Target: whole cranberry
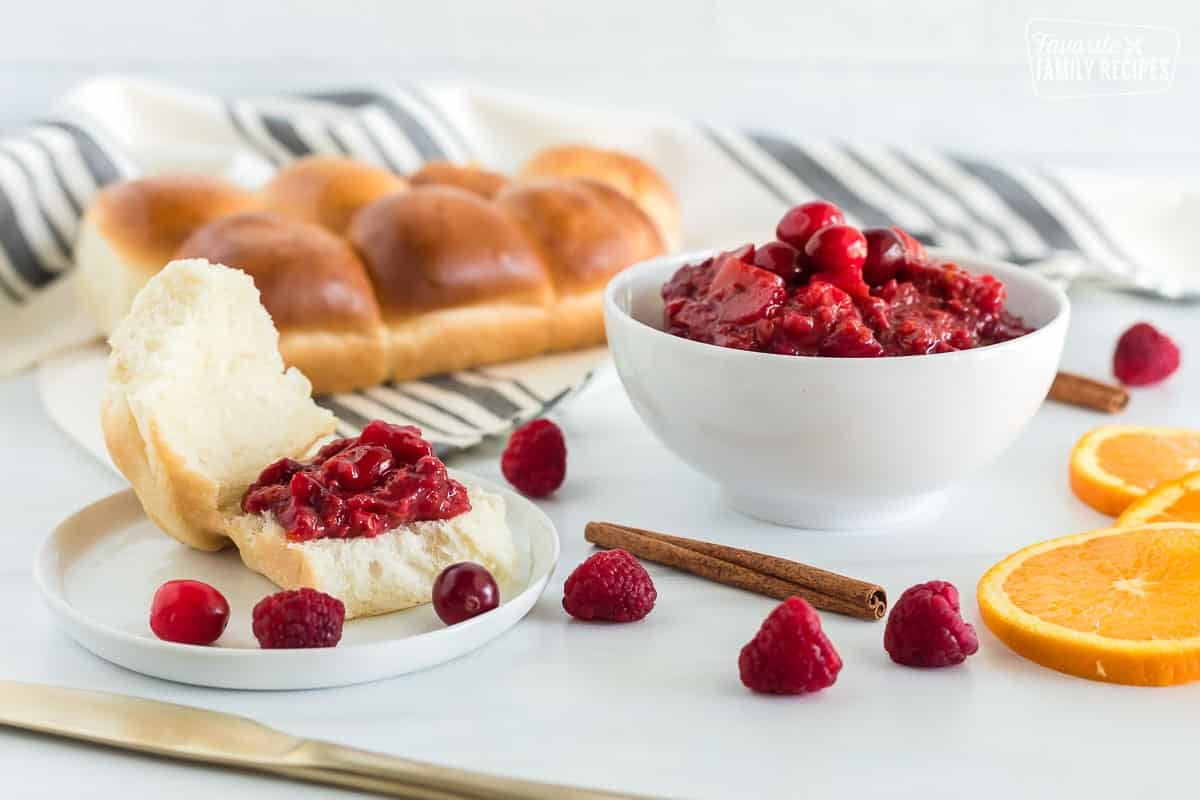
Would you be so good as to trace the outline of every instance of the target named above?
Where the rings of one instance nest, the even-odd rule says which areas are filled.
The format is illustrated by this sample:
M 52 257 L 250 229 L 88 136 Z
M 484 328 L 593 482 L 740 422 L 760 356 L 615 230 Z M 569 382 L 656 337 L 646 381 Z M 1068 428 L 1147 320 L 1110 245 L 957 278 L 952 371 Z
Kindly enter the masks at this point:
M 491 573 L 482 565 L 471 562 L 460 562 L 445 568 L 436 579 L 432 591 L 433 606 L 439 618 L 448 625 L 456 624 L 496 608 L 499 604 L 499 589 Z
M 823 228 L 811 237 L 805 247 L 810 267 L 814 270 L 813 280 L 824 280 L 852 295 L 860 296 L 869 293 L 863 278 L 863 266 L 867 257 L 867 242 L 862 232 L 850 225 L 836 224 Z
M 898 226 L 892 226 L 891 230 L 896 233 L 903 243 L 905 248 L 906 263 L 911 266 L 920 266 L 929 264 L 929 260 L 928 255 L 923 244 Z
M 790 283 L 798 282 L 803 274 L 802 254 L 789 244 L 779 241 L 772 241 L 757 248 L 753 261 L 756 266 L 774 273 Z
M 788 210 L 781 219 L 776 228 L 776 238 L 802 251 L 813 234 L 825 227 L 845 223 L 845 218 L 841 210 L 834 204 L 824 201 L 815 201 L 796 206 Z
M 896 278 L 901 268 L 905 265 L 906 249 L 903 239 L 893 230 L 885 228 L 873 228 L 862 231 L 867 243 L 867 256 L 863 266 L 863 278 L 870 286 L 881 286 L 889 280 Z
M 150 627 L 157 637 L 166 641 L 188 644 L 207 645 L 217 640 L 226 628 L 230 613 L 229 605 L 221 593 L 213 587 L 203 582 L 192 580 L 171 580 L 161 585 L 154 595 L 150 616 Z

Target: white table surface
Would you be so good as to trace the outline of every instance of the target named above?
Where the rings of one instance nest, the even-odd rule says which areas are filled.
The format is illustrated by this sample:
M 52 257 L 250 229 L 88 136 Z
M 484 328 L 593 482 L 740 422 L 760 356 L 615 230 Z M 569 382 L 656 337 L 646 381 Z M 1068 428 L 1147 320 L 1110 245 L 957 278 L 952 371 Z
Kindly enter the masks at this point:
M 529 778 L 673 797 L 783 797 L 862 793 L 891 798 L 1044 796 L 1149 797 L 1178 793 L 1195 782 L 1193 737 L 1200 684 L 1161 690 L 1112 686 L 1060 675 L 1014 656 L 979 623 L 973 588 L 982 572 L 1001 555 L 1036 540 L 1105 525 L 1106 519 L 1075 500 L 1065 483 L 1068 449 L 1084 431 L 1110 418 L 1049 404 L 999 462 L 952 491 L 941 517 L 890 533 L 867 535 L 791 531 L 746 519 L 720 506 L 713 487 L 662 449 L 634 414 L 611 372 L 560 415 L 570 450 L 568 481 L 556 498 L 543 504 L 563 536 L 563 561 L 544 598 L 518 628 L 471 655 L 429 671 L 369 685 L 303 693 L 238 693 L 171 684 L 122 670 L 81 649 L 54 628 L 31 583 L 30 565 L 40 540 L 66 514 L 125 485 L 58 431 L 43 412 L 32 375 L 0 381 L 0 506 L 6 510 L 0 578 L 0 677 L 128 693 L 245 714 L 290 732 L 441 763 Z M 964 595 L 966 616 L 980 630 L 981 652 L 962 667 L 924 672 L 892 665 L 882 647 L 883 626 L 824 614 L 824 626 L 846 663 L 835 687 L 808 698 L 757 697 L 740 686 L 736 664 L 738 649 L 752 636 L 774 602 L 650 565 L 660 595 L 657 607 L 643 623 L 597 627 L 570 621 L 560 607 L 562 579 L 589 551 L 581 532 L 589 519 L 608 519 L 763 550 L 879 581 L 894 599 L 910 584 L 939 577 L 955 582 Z M 72 797 L 84 786 L 89 798 L 325 797 L 337 792 L 239 773 L 194 767 L 0 729 L 0 768 L 4 797 Z M 1147 318 L 1173 334 L 1184 350 L 1184 367 L 1166 386 L 1137 392 L 1121 422 L 1200 426 L 1200 362 L 1192 349 L 1200 338 L 1200 309 L 1089 290 L 1074 291 L 1075 313 L 1063 368 L 1105 376 L 1115 338 L 1129 323 Z M 498 480 L 498 443 L 452 461 L 453 465 Z

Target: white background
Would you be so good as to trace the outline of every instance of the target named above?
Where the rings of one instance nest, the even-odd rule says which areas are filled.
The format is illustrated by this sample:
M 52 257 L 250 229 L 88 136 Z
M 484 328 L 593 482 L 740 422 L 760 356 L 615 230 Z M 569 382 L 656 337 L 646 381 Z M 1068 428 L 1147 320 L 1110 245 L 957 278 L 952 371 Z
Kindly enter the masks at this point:
M 326 87 L 378 80 L 467 79 L 599 105 L 623 105 L 674 111 L 697 119 L 847 139 L 938 144 L 960 149 L 1167 172 L 1200 170 L 1200 63 L 1200 4 L 1184 0 L 1068 0 L 1057 2 L 982 0 L 856 0 L 850 3 L 785 0 L 525 0 L 510 2 L 343 0 L 209 0 L 203 3 L 128 0 L 71 3 L 65 0 L 2 0 L 0 19 L 0 130 L 44 111 L 52 98 L 89 75 L 116 72 L 147 74 L 198 88 L 237 93 Z M 1063 101 L 1039 99 L 1033 92 L 1025 36 L 1026 23 L 1038 15 L 1174 27 L 1182 40 L 1178 78 L 1166 94 Z
M 544 504 L 565 538 L 562 568 L 528 621 L 490 646 L 444 667 L 393 681 L 316 693 L 233 693 L 178 686 L 128 673 L 82 651 L 54 629 L 34 591 L 28 572 L 38 542 L 64 516 L 124 484 L 51 425 L 29 375 L 0 381 L 0 676 L 137 694 L 246 714 L 291 732 L 477 769 L 669 796 L 725 798 L 852 795 L 887 797 L 1183 797 L 1194 783 L 1194 729 L 1200 684 L 1164 690 L 1111 686 L 1066 677 L 1021 660 L 980 627 L 981 653 L 960 669 L 930 673 L 891 666 L 881 648 L 882 627 L 827 616 L 825 624 L 847 663 L 837 685 L 813 699 L 753 697 L 736 682 L 736 655 L 773 603 L 652 567 L 662 600 L 647 622 L 624 628 L 572 625 L 560 611 L 561 579 L 589 552 L 580 534 L 587 519 L 608 518 L 770 551 L 881 581 L 893 596 L 919 579 L 949 577 L 964 591 L 966 618 L 979 625 L 972 589 L 984 569 L 1002 555 L 1035 540 L 1106 523 L 1070 495 L 1065 480 L 1067 452 L 1079 435 L 1104 419 L 1080 410 L 1048 405 L 1003 459 L 954 490 L 938 520 L 878 538 L 795 533 L 750 522 L 721 507 L 710 485 L 660 448 L 635 416 L 610 377 L 560 415 L 571 445 L 570 479 L 557 498 Z M 720 122 L 856 140 L 911 142 L 1161 172 L 1200 171 L 1199 100 L 1200 4 L 1149 2 L 1002 3 L 859 0 L 851 5 L 735 0 L 487 3 L 421 2 L 65 2 L 0 0 L 0 131 L 44 110 L 52 97 L 86 77 L 119 70 L 230 93 L 325 87 L 375 80 L 469 79 L 593 104 L 648 107 Z M 318 798 L 330 795 L 321 789 L 126 755 L 0 730 L 0 793 L 5 797 L 154 797 Z M 1158 96 L 1042 101 L 1032 91 L 1023 35 L 1030 16 L 1062 16 L 1178 28 L 1182 41 L 1180 72 L 1170 92 Z M 1079 289 L 1063 368 L 1103 376 L 1116 335 L 1139 317 L 1153 319 L 1184 344 L 1184 368 L 1166 387 L 1138 392 L 1122 422 L 1196 426 L 1200 376 L 1194 351 L 1200 328 L 1195 308 Z M 455 466 L 497 479 L 497 446 L 455 461 Z

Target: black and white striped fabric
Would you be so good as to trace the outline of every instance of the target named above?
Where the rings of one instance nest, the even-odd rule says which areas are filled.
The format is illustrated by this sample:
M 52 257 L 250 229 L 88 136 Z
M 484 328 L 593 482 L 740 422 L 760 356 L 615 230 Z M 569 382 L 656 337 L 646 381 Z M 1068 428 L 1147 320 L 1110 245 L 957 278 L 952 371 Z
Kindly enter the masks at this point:
M 681 197 L 687 248 L 724 247 L 765 236 L 784 207 L 816 197 L 831 199 L 861 225 L 899 224 L 925 242 L 1023 264 L 1066 280 L 1084 278 L 1167 297 L 1195 297 L 1200 286 L 1195 273 L 1175 267 L 1152 248 L 1167 223 L 1193 229 L 1200 220 L 1200 203 L 1177 205 L 1178 196 L 1165 192 L 1159 205 L 1148 186 L 1028 165 L 926 150 L 807 141 L 777 134 L 714 129 L 653 115 L 571 108 L 502 92 L 451 86 L 395 87 L 279 97 L 223 99 L 140 81 L 101 79 L 78 88 L 47 119 L 0 138 L 0 374 L 12 372 L 95 336 L 68 291 L 73 245 L 82 211 L 100 186 L 126 177 L 175 170 L 219 173 L 251 187 L 259 184 L 282 163 L 312 153 L 349 155 L 404 174 L 433 159 L 480 162 L 510 170 L 542 146 L 578 140 L 635 151 L 664 172 Z M 519 374 L 476 371 L 323 399 L 350 433 L 368 418 L 380 416 L 418 423 L 445 450 L 468 446 L 518 419 L 541 413 L 584 380 L 587 372 L 558 369 L 555 380 L 533 389 Z M 1130 214 L 1129 191 L 1137 192 L 1139 214 Z

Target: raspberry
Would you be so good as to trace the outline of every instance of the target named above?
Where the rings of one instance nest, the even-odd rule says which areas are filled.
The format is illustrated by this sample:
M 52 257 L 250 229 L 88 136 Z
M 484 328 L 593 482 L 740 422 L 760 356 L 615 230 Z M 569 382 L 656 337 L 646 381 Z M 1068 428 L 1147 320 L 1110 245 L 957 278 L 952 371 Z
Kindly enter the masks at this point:
M 625 550 L 615 549 L 597 553 L 588 558 L 573 571 L 564 584 L 563 608 L 572 616 L 582 620 L 604 620 L 616 622 L 638 621 L 648 615 L 653 608 L 657 597 L 656 589 L 648 573 L 636 558 Z
M 297 590 L 283 591 L 267 597 L 257 603 L 253 610 L 253 632 L 263 649 L 334 647 L 341 640 L 346 607 L 336 598 L 310 588 L 302 588 Z
M 566 472 L 566 445 L 561 429 L 554 423 L 545 419 L 538 419 L 519 427 L 512 435 L 502 455 L 501 466 L 505 478 L 522 494 L 532 497 L 546 497 L 562 485 Z
M 1172 339 L 1147 323 L 1138 323 L 1127 330 L 1118 341 L 1113 360 L 1114 375 L 1124 384 L 1136 386 L 1150 385 L 1165 379 L 1175 372 L 1180 363 L 1180 350 Z
M 742 648 L 738 661 L 741 680 L 744 685 L 756 692 L 786 695 L 805 694 L 827 688 L 835 682 L 842 665 L 841 658 L 821 628 L 820 619 L 814 608 L 801 597 L 789 597 L 767 616 L 755 637 Z
M 893 661 L 900 664 L 918 667 L 942 667 L 961 663 L 978 650 L 978 640 L 973 626 L 962 619 L 959 608 L 959 596 L 956 587 L 948 582 L 935 580 L 911 587 L 903 593 L 890 612 L 884 635 L 884 646 Z

